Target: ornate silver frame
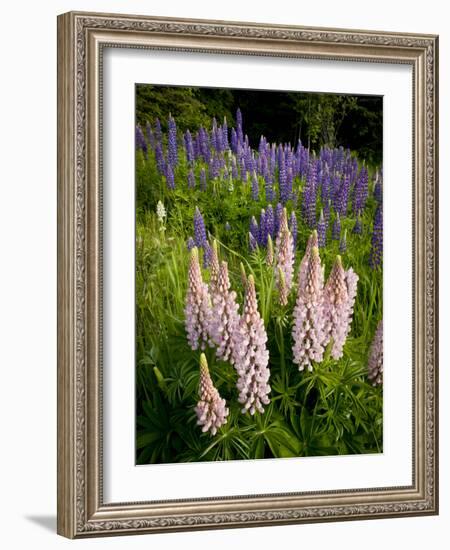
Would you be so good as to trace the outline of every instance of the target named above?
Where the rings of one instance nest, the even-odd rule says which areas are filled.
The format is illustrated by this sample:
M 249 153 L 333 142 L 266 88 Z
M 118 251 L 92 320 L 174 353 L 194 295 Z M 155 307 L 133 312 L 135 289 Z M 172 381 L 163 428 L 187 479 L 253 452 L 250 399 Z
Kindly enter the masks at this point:
M 438 514 L 438 391 L 437 378 L 438 356 L 438 195 L 437 186 L 438 122 L 438 36 L 298 27 L 276 25 L 70 12 L 58 18 L 58 533 L 71 538 L 91 536 L 251 526 Z M 414 347 L 413 485 L 409 486 L 307 493 L 157 502 L 133 503 L 104 504 L 102 499 L 101 320 L 102 275 L 101 258 L 101 90 L 102 47 L 107 46 L 188 51 L 316 58 L 411 64 L 413 71 L 413 151 Z

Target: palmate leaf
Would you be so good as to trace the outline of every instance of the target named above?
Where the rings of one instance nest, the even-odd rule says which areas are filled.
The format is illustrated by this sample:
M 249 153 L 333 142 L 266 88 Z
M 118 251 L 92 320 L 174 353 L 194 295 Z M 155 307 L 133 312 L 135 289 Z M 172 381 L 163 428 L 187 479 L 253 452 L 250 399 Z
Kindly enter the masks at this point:
M 137 432 L 137 451 L 142 450 L 137 457 L 137 464 L 167 462 L 171 462 L 175 460 L 178 453 L 181 449 L 180 441 L 183 439 L 179 432 L 179 423 L 177 426 L 176 416 L 169 406 L 167 402 L 161 395 L 159 391 L 155 390 L 152 394 L 152 401 L 144 401 L 142 404 L 143 410 L 143 414 L 138 416 L 137 423 L 142 429 Z

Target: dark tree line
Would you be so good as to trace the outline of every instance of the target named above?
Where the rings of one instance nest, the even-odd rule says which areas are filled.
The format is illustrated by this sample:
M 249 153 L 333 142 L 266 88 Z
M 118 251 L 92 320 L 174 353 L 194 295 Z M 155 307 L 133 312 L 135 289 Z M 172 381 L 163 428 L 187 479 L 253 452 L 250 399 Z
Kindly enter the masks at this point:
M 271 141 L 296 143 L 299 139 L 313 150 L 317 150 L 323 145 L 348 147 L 370 163 L 379 164 L 382 159 L 382 136 L 383 120 L 381 96 L 357 96 L 315 93 L 234 89 L 176 87 L 146 85 L 136 85 L 136 122 L 142 125 L 158 117 L 164 127 L 170 112 L 175 118 L 179 129 L 183 131 L 187 129 L 196 130 L 201 124 L 209 129 L 213 115 L 220 123 L 225 116 L 230 126 L 234 125 L 236 108 L 240 107 L 244 120 L 244 129 L 253 147 L 257 147 L 261 134 Z

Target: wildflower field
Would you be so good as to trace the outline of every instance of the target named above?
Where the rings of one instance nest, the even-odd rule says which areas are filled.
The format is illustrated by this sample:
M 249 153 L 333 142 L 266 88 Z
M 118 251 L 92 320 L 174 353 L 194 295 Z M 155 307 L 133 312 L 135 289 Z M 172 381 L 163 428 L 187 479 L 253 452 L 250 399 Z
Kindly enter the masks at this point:
M 246 133 L 246 112 L 231 95 L 227 104 L 236 109 L 223 119 L 219 93 L 210 96 L 205 109 L 195 103 L 199 96 L 194 88 L 183 92 L 160 88 L 158 113 L 137 95 L 136 156 L 136 460 L 138 464 L 242 459 L 277 458 L 382 452 L 383 403 L 382 388 L 383 358 L 382 312 L 383 188 L 381 160 L 373 157 L 370 147 L 356 151 L 339 141 L 339 124 L 363 123 L 357 98 L 314 97 L 314 111 L 322 124 L 315 125 L 310 101 L 303 121 L 295 140 L 277 140 L 260 121 L 253 121 L 252 137 Z M 255 138 L 255 131 L 261 126 L 267 132 Z M 176 93 L 177 103 L 162 100 Z M 299 107 L 292 120 L 302 115 L 302 102 Z

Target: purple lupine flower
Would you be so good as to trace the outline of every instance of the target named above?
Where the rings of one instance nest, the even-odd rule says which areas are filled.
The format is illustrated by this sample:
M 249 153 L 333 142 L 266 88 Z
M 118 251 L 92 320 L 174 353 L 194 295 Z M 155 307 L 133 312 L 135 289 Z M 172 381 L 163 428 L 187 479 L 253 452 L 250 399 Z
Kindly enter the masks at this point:
M 220 427 L 227 423 L 227 417 L 229 413 L 229 409 L 227 408 L 225 399 L 222 399 L 218 391 L 213 384 L 209 371 L 206 357 L 203 352 L 200 357 L 200 376 L 198 393 L 200 398 L 195 409 L 197 417 L 197 425 L 202 426 L 202 432 L 210 432 L 211 436 L 215 435 Z
M 243 405 L 242 412 L 248 412 L 252 415 L 257 411 L 264 413 L 264 406 L 270 402 L 269 395 L 271 389 L 269 384 L 270 372 L 268 367 L 269 355 L 266 343 L 267 335 L 262 318 L 260 316 L 258 309 L 255 286 L 253 275 L 248 275 L 242 315 L 234 334 L 234 349 L 233 353 L 234 365 L 238 375 L 237 388 L 239 392 L 238 402 Z
M 236 153 L 237 152 L 238 144 L 238 140 L 236 131 L 233 127 L 231 130 L 231 147 L 232 151 Z
M 167 188 L 172 190 L 175 189 L 175 183 L 173 170 L 171 165 L 167 163 L 166 170 L 166 175 L 165 173 L 166 178 L 166 182 Z
M 315 245 L 311 250 L 310 258 L 307 263 L 307 269 L 301 285 L 299 284 L 296 303 L 293 314 L 294 322 L 292 333 L 294 344 L 292 349 L 293 353 L 293 362 L 297 364 L 300 371 L 306 368 L 311 372 L 313 368 L 312 362 L 322 362 L 324 350 L 322 343 L 324 327 L 323 304 L 323 269 L 320 261 L 319 250 Z
M 212 339 L 217 348 L 215 353 L 219 359 L 233 363 L 234 335 L 239 322 L 238 305 L 236 301 L 236 291 L 230 291 L 230 285 L 227 262 L 221 261 L 220 268 L 216 284 L 211 292 L 212 304 L 212 310 L 211 333 Z
M 207 269 L 210 266 L 212 258 L 212 248 L 208 242 L 207 241 L 203 248 L 203 268 Z
M 237 180 L 239 176 L 238 174 L 238 170 L 237 166 L 236 157 L 233 156 L 231 162 L 231 172 L 232 178 L 233 180 Z
M 244 141 L 243 132 L 243 123 L 242 114 L 239 108 L 237 108 L 236 115 L 236 124 L 237 142 L 237 146 L 242 145 Z
M 190 169 L 188 173 L 188 188 L 190 189 L 194 189 L 195 187 L 195 177 L 193 169 Z
M 286 208 L 284 208 L 279 231 L 276 241 L 276 268 L 277 266 L 276 277 L 279 294 L 280 302 L 283 306 L 287 304 L 287 296 L 292 287 L 293 277 L 294 254 L 293 239 L 288 226 L 287 213 Z M 281 286 L 283 284 L 286 288 L 286 292 L 280 292 Z M 279 275 L 280 269 L 283 274 L 283 282 L 278 275 Z
M 205 168 L 202 168 L 200 172 L 200 188 L 202 191 L 206 191 L 207 189 L 207 178 Z
M 279 172 L 278 176 L 279 182 L 279 187 L 280 201 L 284 206 L 289 199 L 288 184 L 288 177 L 284 157 L 283 153 L 279 157 Z
M 277 236 L 279 232 L 281 219 L 282 219 L 283 211 L 283 205 L 279 202 L 276 207 L 275 213 L 274 226 L 274 236 Z
M 155 147 L 155 137 L 153 133 L 151 125 L 149 121 L 147 121 L 146 124 L 146 134 L 148 142 L 150 145 L 153 150 Z
M 198 137 L 199 147 L 201 154 L 201 155 L 206 163 L 209 163 L 210 157 L 210 146 L 208 132 L 202 127 L 200 127 L 198 131 Z
M 225 224 L 225 231 L 231 231 L 231 226 L 229 222 L 227 221 Z
M 353 203 L 353 211 L 356 215 L 362 212 L 365 206 L 368 196 L 368 174 L 367 169 L 363 166 L 360 171 L 355 183 Z
M 265 193 L 266 201 L 269 202 L 273 202 L 275 199 L 275 191 L 273 186 L 273 182 L 274 180 L 272 171 L 266 171 L 268 172 L 264 175 L 265 187 Z
M 257 242 L 259 238 L 259 227 L 256 219 L 253 215 L 250 221 L 250 226 L 249 230 L 252 235 Z
M 326 228 L 327 230 L 326 222 L 324 217 L 323 208 L 320 213 L 319 220 L 317 224 L 318 244 L 319 248 L 324 248 L 326 245 Z
M 344 230 L 343 236 L 341 237 L 339 245 L 339 250 L 341 254 L 345 253 L 347 249 L 347 230 Z
M 196 246 L 199 248 L 203 248 L 207 243 L 207 238 L 205 225 L 203 217 L 198 207 L 196 206 L 194 214 L 194 235 Z
M 309 167 L 303 192 L 303 215 L 309 227 L 312 228 L 316 226 L 316 208 L 317 186 L 317 161 L 311 161 Z
M 275 234 L 275 217 L 273 207 L 270 203 L 267 207 L 265 215 L 265 227 L 267 235 L 269 236 L 269 235 L 273 238 Z
M 219 150 L 217 140 L 218 139 L 217 132 L 217 122 L 214 116 L 212 121 L 211 140 L 211 144 L 213 148 L 217 151 Z
M 192 350 L 205 349 L 206 345 L 211 343 L 209 332 L 211 317 L 211 303 L 207 285 L 203 281 L 199 262 L 198 249 L 195 247 L 191 249 L 188 276 L 188 288 L 186 297 L 185 316 L 185 326 L 189 344 Z
M 252 173 L 251 186 L 251 194 L 253 201 L 257 201 L 259 197 L 259 188 L 257 175 L 255 170 L 254 169 Z
M 229 149 L 228 132 L 228 127 L 226 117 L 224 117 L 222 128 L 222 142 L 223 148 L 224 150 Z
M 174 169 L 178 162 L 177 132 L 177 130 L 175 121 L 171 115 L 169 115 L 168 124 L 168 164 L 170 164 Z
M 186 158 L 188 162 L 194 162 L 195 158 L 195 154 L 193 144 L 191 133 L 188 129 L 184 135 L 184 138 L 186 154 Z
M 190 251 L 196 246 L 195 243 L 194 239 L 191 237 L 189 237 L 186 243 L 187 249 L 189 251 Z
M 335 240 L 340 241 L 341 225 L 339 213 L 336 213 L 336 217 L 333 223 L 332 230 L 332 240 Z
M 297 219 L 294 211 L 292 211 L 289 220 L 289 228 L 291 232 L 292 236 L 293 244 L 294 251 L 296 249 L 297 241 L 298 226 L 297 225 Z
M 160 142 L 158 141 L 155 146 L 155 157 L 158 170 L 161 175 L 165 174 L 166 172 L 166 165 L 163 152 L 162 146 Z
M 148 146 L 141 128 L 138 124 L 135 130 L 135 145 L 136 151 L 140 150 L 141 149 L 146 159 L 148 155 Z
M 256 239 L 250 231 L 249 233 L 249 248 L 250 252 L 254 252 L 257 250 L 258 244 Z
M 382 208 L 380 204 L 376 209 L 375 216 L 372 236 L 371 245 L 371 251 L 369 260 L 369 264 L 372 269 L 375 269 L 380 266 L 382 262 L 383 248 L 383 217 Z
M 264 248 L 267 244 L 267 238 L 268 234 L 267 231 L 266 218 L 266 214 L 264 209 L 262 209 L 260 214 L 260 218 L 258 236 L 258 244 Z
M 159 118 L 156 118 L 155 123 L 155 137 L 157 141 L 161 143 L 162 137 L 162 133 L 161 124 Z
M 368 369 L 368 377 L 374 387 L 383 383 L 383 320 L 380 320 L 377 327 L 371 346 L 369 354 Z
M 338 192 L 336 204 L 335 209 L 339 213 L 341 217 L 345 217 L 347 213 L 349 196 L 351 181 L 351 177 L 349 173 L 345 173 L 340 185 Z
M 328 204 L 328 203 L 331 199 L 331 179 L 329 174 L 327 170 L 323 178 L 321 189 L 321 193 L 322 203 L 323 205 Z
M 377 204 L 381 205 L 382 203 L 382 181 L 383 183 L 382 176 L 382 171 L 378 172 L 377 170 L 375 181 L 374 190 L 373 192 L 375 200 L 379 203 Z
M 218 177 L 220 168 L 219 166 L 217 154 L 215 154 L 209 158 L 209 175 L 210 179 L 213 179 Z
M 358 235 L 362 234 L 362 222 L 360 217 L 358 216 L 355 222 L 352 232 L 354 234 L 358 234 Z

